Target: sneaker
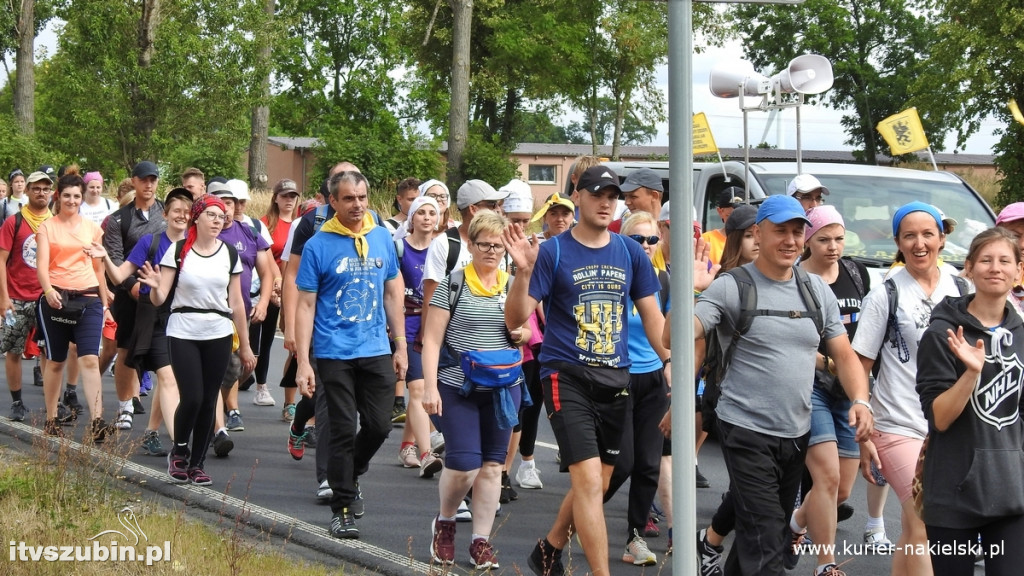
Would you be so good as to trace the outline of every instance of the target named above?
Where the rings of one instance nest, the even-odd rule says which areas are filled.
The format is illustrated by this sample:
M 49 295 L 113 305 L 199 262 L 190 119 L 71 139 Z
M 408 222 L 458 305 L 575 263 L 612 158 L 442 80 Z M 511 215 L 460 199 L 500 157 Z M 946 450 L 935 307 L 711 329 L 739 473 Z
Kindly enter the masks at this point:
M 287 422 L 291 422 L 295 419 L 296 404 L 286 404 L 282 411 L 281 420 Z
M 800 555 L 806 539 L 806 532 L 800 533 L 791 532 L 791 541 L 786 547 L 784 551 L 783 563 L 786 570 L 793 570 L 799 562 Z
M 892 554 L 894 550 L 894 544 L 887 538 L 884 527 L 864 532 L 864 542 L 867 549 L 876 554 Z
M 43 379 L 41 369 L 39 365 L 33 367 L 33 385 L 37 387 L 43 387 Z
M 468 505 L 468 503 L 464 498 L 463 501 L 460 503 L 455 517 L 457 522 L 472 522 L 472 513 Z
M 266 384 L 257 384 L 256 389 L 256 393 L 253 402 L 255 405 L 264 406 L 275 406 L 276 402 L 269 391 Z
M 333 491 L 330 487 L 327 480 L 322 481 L 317 490 L 316 496 L 319 502 L 325 502 L 331 499 L 333 495 Z
M 357 497 L 348 507 L 352 514 L 357 519 L 362 518 L 365 513 L 365 503 L 357 480 L 356 485 Z
M 431 452 L 438 455 L 443 454 L 445 447 L 445 441 L 443 435 L 439 431 L 435 430 L 430 433 Z
M 518 499 L 518 495 L 512 487 L 511 484 L 511 480 L 507 472 L 502 472 L 501 481 L 501 487 L 499 499 L 499 504 L 505 504 Z
M 432 540 L 430 544 L 430 551 L 432 560 L 440 564 L 453 564 L 455 556 L 455 545 L 456 521 L 441 520 L 438 515 L 431 522 Z
M 306 435 L 305 431 L 301 434 L 295 434 L 289 426 L 288 452 L 294 460 L 300 460 L 304 457 Z
M 406 407 L 403 402 L 403 404 L 394 403 L 393 407 L 391 421 L 394 424 L 398 424 L 405 423 L 407 414 Z
M 399 463 L 405 468 L 419 468 L 421 465 L 420 461 L 417 455 L 417 447 L 411 444 L 399 450 Z
M 442 470 L 443 466 L 443 461 L 439 458 L 437 454 L 432 453 L 428 453 L 422 460 L 419 466 L 419 478 L 429 479 Z
M 146 410 L 139 397 L 133 397 L 132 400 L 133 410 L 134 414 L 142 415 L 146 414 Z
M 11 408 L 11 412 L 9 418 L 12 421 L 19 422 L 23 422 L 27 414 L 27 409 L 22 401 L 19 400 L 12 403 Z
M 189 480 L 187 455 L 176 455 L 172 452 L 168 454 L 168 473 L 173 483 L 187 483 Z
M 116 419 L 115 424 L 116 429 L 121 430 L 131 430 L 133 422 L 133 413 L 126 411 L 121 411 Z
M 640 535 L 634 528 L 633 537 L 627 545 L 622 556 L 622 561 L 626 563 L 631 563 L 637 566 L 648 566 L 655 565 L 657 561 L 656 555 L 649 549 L 646 542 Z
M 43 430 L 45 435 L 60 438 L 66 437 L 61 426 L 56 419 L 47 419 L 44 425 Z
M 710 544 L 707 539 L 707 529 L 702 529 L 697 536 L 697 548 L 699 563 L 699 572 L 701 576 L 723 576 L 723 571 L 721 565 L 721 558 L 724 551 L 724 546 L 715 546 Z
M 495 569 L 499 569 L 499 565 L 491 543 L 485 538 L 474 539 L 469 549 L 471 560 L 477 570 Z
M 710 482 L 700 471 L 698 466 L 695 473 L 696 481 L 696 488 L 710 488 Z
M 73 410 L 64 404 L 62 403 L 58 403 L 56 421 L 63 426 L 72 426 L 77 418 L 78 414 Z
M 660 536 L 660 530 L 655 521 L 653 516 L 649 516 L 646 524 L 644 530 L 644 536 L 649 538 L 658 537 Z
M 152 390 L 153 386 L 152 373 L 147 371 L 148 372 L 144 372 L 140 380 L 140 387 L 139 396 L 148 396 L 148 393 Z
M 349 508 L 343 508 L 341 512 L 335 513 L 332 518 L 329 527 L 329 531 L 332 536 L 336 538 L 349 539 L 359 539 L 359 531 L 355 524 L 354 517 Z
M 817 570 L 814 572 L 815 576 L 846 576 L 845 572 L 839 570 L 835 563 L 829 563 L 824 566 L 821 570 Z
M 521 488 L 526 489 L 543 489 L 543 484 L 539 476 L 539 469 L 537 469 L 535 462 L 531 460 L 522 462 L 516 474 L 516 481 Z
M 247 391 L 256 383 L 255 374 L 251 374 L 245 381 L 240 381 L 238 385 L 238 391 Z
M 237 410 L 233 410 L 228 413 L 226 420 L 226 429 L 233 432 L 244 431 L 244 424 L 240 414 Z
M 848 503 L 844 502 L 837 505 L 837 522 L 842 522 L 852 517 L 854 513 L 854 507 Z
M 317 430 L 315 425 L 307 425 L 304 430 L 305 436 L 306 436 L 305 445 L 307 449 L 315 450 L 318 442 L 318 437 Z
M 547 551 L 544 550 L 545 546 L 544 541 L 539 539 L 528 559 L 528 565 L 536 576 L 564 576 L 565 569 L 561 561 L 562 550 L 552 548 Z
M 221 431 L 215 435 L 212 443 L 213 445 L 215 456 L 220 457 L 226 457 L 230 453 L 234 446 L 234 444 L 227 432 Z
M 207 486 L 212 484 L 212 480 L 200 467 L 192 467 L 187 470 L 188 477 L 192 484 L 200 486 Z
M 102 418 L 96 418 L 91 421 L 90 431 L 91 437 L 94 444 L 103 444 L 107 438 L 113 434 L 114 428 L 103 420 Z
M 62 400 L 63 403 L 74 412 L 76 416 L 83 412 L 84 408 L 79 402 L 76 389 L 71 388 L 67 388 L 64 393 Z
M 145 455 L 163 457 L 168 453 L 162 444 L 158 430 L 148 430 L 144 433 L 144 437 L 141 445 Z

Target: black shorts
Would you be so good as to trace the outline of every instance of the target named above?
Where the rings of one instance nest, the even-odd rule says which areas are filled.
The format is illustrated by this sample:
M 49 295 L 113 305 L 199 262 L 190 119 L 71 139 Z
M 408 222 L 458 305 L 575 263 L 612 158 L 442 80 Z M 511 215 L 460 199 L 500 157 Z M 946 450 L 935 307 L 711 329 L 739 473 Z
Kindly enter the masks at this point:
M 128 349 L 131 343 L 134 328 L 136 320 L 137 306 L 137 301 L 131 297 L 130 293 L 122 290 L 117 290 L 110 310 L 114 320 L 117 324 L 115 335 L 116 347 L 119 349 Z
M 617 378 L 620 369 L 579 367 L 581 369 L 562 369 L 542 379 L 545 406 L 561 455 L 561 472 L 567 472 L 571 464 L 597 457 L 605 464 L 614 465 L 619 454 L 624 422 L 628 405 L 628 387 L 616 387 L 601 385 L 585 374 L 603 373 L 615 373 Z M 620 370 L 626 377 L 623 383 L 628 383 L 628 370 Z

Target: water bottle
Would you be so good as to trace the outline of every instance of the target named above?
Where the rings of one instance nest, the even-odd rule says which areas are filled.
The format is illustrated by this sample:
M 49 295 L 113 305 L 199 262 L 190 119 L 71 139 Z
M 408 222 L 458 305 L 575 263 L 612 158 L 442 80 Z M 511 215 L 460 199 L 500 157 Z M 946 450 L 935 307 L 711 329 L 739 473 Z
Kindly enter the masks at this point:
M 8 326 L 14 326 L 16 322 L 16 316 L 12 309 L 7 309 L 5 315 L 5 324 Z

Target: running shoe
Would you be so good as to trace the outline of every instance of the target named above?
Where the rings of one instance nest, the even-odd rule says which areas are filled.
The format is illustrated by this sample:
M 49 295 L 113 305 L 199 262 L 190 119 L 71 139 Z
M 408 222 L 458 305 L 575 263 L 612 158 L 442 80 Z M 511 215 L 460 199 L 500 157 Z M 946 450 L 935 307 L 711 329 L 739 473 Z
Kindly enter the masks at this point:
M 287 422 L 291 422 L 295 419 L 296 404 L 286 404 L 282 411 L 281 420 Z
M 533 460 L 522 462 L 516 474 L 516 481 L 521 488 L 526 489 L 543 489 L 543 484 L 539 476 L 539 470 Z
M 417 449 L 415 445 L 411 444 L 400 449 L 398 457 L 401 465 L 405 468 L 420 468 L 421 463 L 417 455 Z
M 359 539 L 359 531 L 355 523 L 354 516 L 349 508 L 343 508 L 341 512 L 335 513 L 332 518 L 330 523 L 329 530 L 333 537 L 343 539 Z
M 27 414 L 27 409 L 22 400 L 12 402 L 11 411 L 9 418 L 12 421 L 19 422 L 23 422 Z
M 306 434 L 305 431 L 301 434 L 295 434 L 293 430 L 289 426 L 288 451 L 292 458 L 297 461 L 302 459 L 304 455 L 305 449 Z
M 488 539 L 482 538 L 475 538 L 471 544 L 469 549 L 471 560 L 477 570 L 482 570 L 497 569 L 500 567 L 492 546 Z
M 627 545 L 622 556 L 622 561 L 626 563 L 631 563 L 637 566 L 651 566 L 657 564 L 657 559 L 655 554 L 651 552 L 644 538 L 634 528 L 633 533 L 633 537 Z
M 721 565 L 721 558 L 724 551 L 724 546 L 714 546 L 709 543 L 706 536 L 708 530 L 704 529 L 697 534 L 697 546 L 698 558 L 700 563 L 699 570 L 701 576 L 723 576 L 723 571 Z
M 255 405 L 262 406 L 275 406 L 276 402 L 269 391 L 267 384 L 257 384 L 256 389 L 256 393 L 253 402 Z
M 146 455 L 162 457 L 166 455 L 167 451 L 162 444 L 158 430 L 147 430 L 144 435 L 141 445 L 143 450 Z
M 448 520 L 441 520 L 439 516 L 435 516 L 431 523 L 432 539 L 430 546 L 430 551 L 432 560 L 440 564 L 450 564 L 454 563 L 455 553 L 455 544 L 456 522 Z
M 537 576 L 565 576 L 565 569 L 561 560 L 562 550 L 552 548 L 545 550 L 544 540 L 539 539 L 528 559 L 528 565 L 532 571 Z
M 443 466 L 443 462 L 437 454 L 432 453 L 428 453 L 422 460 L 419 466 L 419 478 L 429 479 L 442 470 Z
M 214 436 L 212 443 L 213 444 L 214 452 L 217 457 L 227 457 L 234 447 L 234 444 L 227 432 L 222 430 Z
M 226 420 L 226 429 L 233 432 L 244 431 L 244 425 L 239 410 L 233 410 L 228 413 Z

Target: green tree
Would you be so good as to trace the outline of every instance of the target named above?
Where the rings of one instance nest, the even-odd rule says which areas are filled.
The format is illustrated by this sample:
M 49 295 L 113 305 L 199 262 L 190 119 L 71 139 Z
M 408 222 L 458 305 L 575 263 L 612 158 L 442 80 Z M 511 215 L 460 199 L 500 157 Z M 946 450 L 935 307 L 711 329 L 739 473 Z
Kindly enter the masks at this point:
M 924 14 L 926 0 L 807 0 L 799 6 L 771 6 L 741 5 L 732 9 L 738 37 L 745 39 L 745 53 L 758 70 L 783 70 L 795 56 L 807 53 L 821 54 L 831 61 L 835 78 L 833 88 L 821 97 L 834 108 L 847 111 L 840 121 L 848 137 L 846 143 L 857 147 L 866 162 L 875 163 L 877 154 L 888 150 L 875 128 L 879 121 L 907 106 L 912 96 L 911 85 L 925 67 L 924 62 L 936 35 L 934 26 Z M 948 128 L 940 116 L 923 107 L 919 109 L 931 140 L 941 142 Z

